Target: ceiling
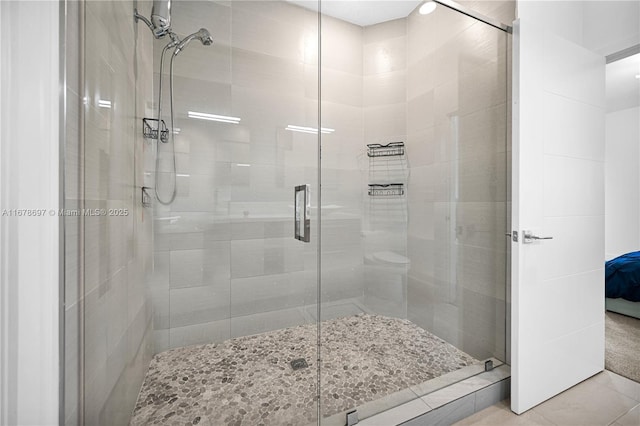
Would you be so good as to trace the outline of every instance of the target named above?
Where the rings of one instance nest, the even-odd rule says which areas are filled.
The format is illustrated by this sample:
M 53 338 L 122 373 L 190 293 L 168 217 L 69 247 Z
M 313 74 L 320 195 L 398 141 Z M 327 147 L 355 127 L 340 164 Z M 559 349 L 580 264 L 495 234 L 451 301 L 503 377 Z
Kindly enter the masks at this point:
M 322 13 L 363 27 L 396 19 L 407 17 L 423 0 L 335 0 L 322 0 Z M 317 11 L 319 2 L 307 0 L 287 0 L 290 2 L 306 8 Z
M 406 17 L 425 0 L 322 0 L 322 13 L 363 27 L 392 20 Z M 607 111 L 615 111 L 640 106 L 640 80 L 634 77 L 640 73 L 640 53 L 630 57 L 608 64 L 606 68 L 606 85 Z M 287 0 L 290 2 L 314 11 L 318 10 L 318 0 Z
M 640 54 L 636 54 L 624 59 L 610 63 L 606 67 L 606 87 L 607 111 L 610 112 L 640 106 L 640 79 L 635 78 L 636 75 L 640 75 Z

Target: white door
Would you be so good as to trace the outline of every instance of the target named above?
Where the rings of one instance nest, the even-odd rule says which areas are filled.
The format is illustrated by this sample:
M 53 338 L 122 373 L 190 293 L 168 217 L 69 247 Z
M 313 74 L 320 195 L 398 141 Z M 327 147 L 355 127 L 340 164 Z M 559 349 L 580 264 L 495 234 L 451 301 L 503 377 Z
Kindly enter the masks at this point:
M 529 23 L 517 21 L 514 28 L 513 145 L 513 229 L 518 232 L 518 241 L 512 243 L 512 410 L 521 413 L 604 369 L 604 177 L 605 59 L 580 46 Z M 523 234 L 526 229 L 536 236 L 553 238 L 525 242 Z

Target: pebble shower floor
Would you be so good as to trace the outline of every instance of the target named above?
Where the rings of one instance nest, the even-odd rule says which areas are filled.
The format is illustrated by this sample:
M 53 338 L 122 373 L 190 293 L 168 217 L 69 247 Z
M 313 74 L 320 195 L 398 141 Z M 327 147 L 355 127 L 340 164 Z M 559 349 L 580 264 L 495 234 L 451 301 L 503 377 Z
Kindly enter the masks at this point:
M 192 346 L 165 351 L 155 356 L 150 365 L 133 414 L 131 425 L 230 425 L 299 426 L 316 422 L 316 323 L 249 336 L 234 338 L 221 343 Z M 321 407 L 324 418 L 475 363 L 475 359 L 409 321 L 376 315 L 361 314 L 322 322 L 322 358 Z M 303 357 L 310 367 L 294 370 L 290 362 Z

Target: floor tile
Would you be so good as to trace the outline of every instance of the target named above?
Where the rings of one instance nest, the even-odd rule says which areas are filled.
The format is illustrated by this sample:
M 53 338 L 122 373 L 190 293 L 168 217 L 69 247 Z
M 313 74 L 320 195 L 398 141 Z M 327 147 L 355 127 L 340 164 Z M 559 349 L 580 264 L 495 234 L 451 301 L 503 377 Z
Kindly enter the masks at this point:
M 406 422 L 402 426 L 423 426 L 427 425 L 432 426 L 447 426 L 452 423 L 468 417 L 474 412 L 475 394 L 470 394 L 449 403 L 435 410 L 429 412 L 424 415 Z
M 640 383 L 634 381 L 612 372 L 606 370 L 590 379 L 596 383 L 601 384 L 640 402 Z
M 413 400 L 418 399 L 417 395 L 409 389 L 404 389 L 394 393 L 360 405 L 357 408 L 360 418 L 368 418 L 383 412 L 387 410 L 392 409 Z
M 429 411 L 430 409 L 422 400 L 417 399 L 410 402 L 384 412 L 368 419 L 359 422 L 358 424 L 362 426 L 380 426 L 397 425 L 412 419 Z
M 539 414 L 531 410 L 521 415 L 517 415 L 510 410 L 509 401 L 506 400 L 492 406 L 454 424 L 454 426 L 495 426 L 499 425 L 510 426 L 553 426 L 554 424 Z
M 575 425 L 584 426 L 607 426 L 639 403 L 635 400 L 592 380 L 588 380 L 575 386 L 555 397 L 531 409 L 554 423 L 565 426 Z
M 433 409 L 440 407 L 466 395 L 479 390 L 490 385 L 490 381 L 480 376 L 475 376 L 454 384 L 422 397 L 422 400 Z
M 638 405 L 621 417 L 616 420 L 615 424 L 622 426 L 636 426 L 640 425 L 640 405 Z

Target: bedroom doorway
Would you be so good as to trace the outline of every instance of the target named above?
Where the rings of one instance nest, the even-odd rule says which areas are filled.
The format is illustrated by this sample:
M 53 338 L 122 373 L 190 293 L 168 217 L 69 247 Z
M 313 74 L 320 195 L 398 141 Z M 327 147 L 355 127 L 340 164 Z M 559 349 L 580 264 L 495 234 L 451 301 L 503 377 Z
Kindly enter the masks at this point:
M 606 260 L 605 277 L 606 281 L 605 320 L 605 368 L 640 383 L 640 365 L 637 361 L 637 355 L 640 351 L 640 290 L 638 286 L 640 273 L 640 44 L 607 57 L 606 74 L 606 128 L 605 151 L 605 250 Z

